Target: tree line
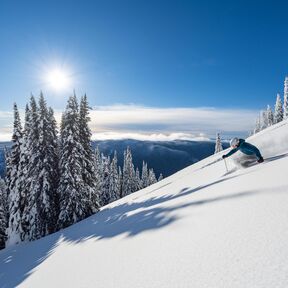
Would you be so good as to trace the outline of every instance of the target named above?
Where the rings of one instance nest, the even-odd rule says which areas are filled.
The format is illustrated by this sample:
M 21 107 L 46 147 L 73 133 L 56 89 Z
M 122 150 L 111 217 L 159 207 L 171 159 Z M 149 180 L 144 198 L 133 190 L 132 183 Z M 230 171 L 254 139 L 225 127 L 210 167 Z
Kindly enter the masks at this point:
M 16 104 L 14 104 L 14 119 L 11 149 L 5 151 L 6 167 L 5 181 L 0 178 L 0 248 L 24 241 L 32 241 L 69 226 L 99 211 L 100 207 L 155 183 L 163 178 L 162 173 L 157 181 L 153 168 L 148 170 L 148 165 L 143 161 L 141 173 L 138 168 L 134 168 L 132 153 L 128 146 L 124 153 L 124 164 L 122 170 L 118 163 L 116 151 L 112 159 L 100 152 L 98 146 L 94 152 L 91 145 L 91 131 L 88 125 L 89 121 L 89 107 L 86 95 L 82 96 L 79 104 L 75 94 L 69 98 L 61 120 L 60 134 L 57 130 L 57 125 L 52 108 L 47 106 L 46 100 L 41 92 L 38 103 L 32 95 L 29 104 L 26 105 L 24 127 L 22 128 L 19 112 Z
M 280 93 L 277 93 L 276 98 L 274 109 L 272 109 L 268 104 L 266 109 L 262 110 L 256 120 L 254 130 L 250 133 L 251 135 L 255 134 L 272 125 L 280 122 L 288 118 L 288 76 L 286 76 L 284 82 L 284 90 L 283 101 L 282 101 Z

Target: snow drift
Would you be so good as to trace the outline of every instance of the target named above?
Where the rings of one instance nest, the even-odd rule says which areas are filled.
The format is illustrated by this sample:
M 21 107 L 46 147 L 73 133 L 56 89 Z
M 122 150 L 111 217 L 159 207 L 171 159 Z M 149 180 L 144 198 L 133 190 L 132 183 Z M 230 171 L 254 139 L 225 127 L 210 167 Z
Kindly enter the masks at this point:
M 174 287 L 271 287 L 288 288 L 288 178 L 286 174 L 288 163 L 288 122 L 284 121 L 263 131 L 247 140 L 259 147 L 266 161 L 246 169 L 235 169 L 235 161 L 239 154 L 228 159 L 229 173 L 226 173 L 224 163 L 220 160 L 222 153 L 207 158 L 149 187 L 104 207 L 99 213 L 66 229 L 37 241 L 8 248 L 0 252 L 0 287 L 95 287 L 99 288 L 122 287 Z

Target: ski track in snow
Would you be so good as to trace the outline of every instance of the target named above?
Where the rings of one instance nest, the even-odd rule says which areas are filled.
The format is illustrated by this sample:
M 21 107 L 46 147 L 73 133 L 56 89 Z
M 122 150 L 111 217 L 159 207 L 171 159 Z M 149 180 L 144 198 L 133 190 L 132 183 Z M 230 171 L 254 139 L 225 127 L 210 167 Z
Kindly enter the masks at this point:
M 0 251 L 0 288 L 21 287 L 62 287 L 133 288 L 218 287 L 240 288 L 247 287 L 266 287 L 288 288 L 288 179 L 286 175 L 288 163 L 288 122 L 285 121 L 263 131 L 247 140 L 259 147 L 266 161 L 245 169 L 234 164 L 241 158 L 240 152 L 227 159 L 229 170 L 227 174 L 221 156 L 225 151 L 207 158 L 170 176 L 160 182 L 103 207 L 100 212 L 68 228 L 34 242 L 21 244 Z

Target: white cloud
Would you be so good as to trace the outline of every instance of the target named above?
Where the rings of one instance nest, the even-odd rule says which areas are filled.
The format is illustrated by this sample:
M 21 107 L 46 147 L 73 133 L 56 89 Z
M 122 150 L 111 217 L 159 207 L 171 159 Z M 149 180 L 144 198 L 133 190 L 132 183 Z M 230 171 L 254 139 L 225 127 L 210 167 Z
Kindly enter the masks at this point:
M 226 109 L 206 107 L 194 108 L 165 108 L 149 107 L 130 104 L 128 105 L 117 104 L 110 106 L 100 106 L 94 107 L 90 112 L 91 121 L 90 125 L 93 135 L 93 139 L 116 139 L 131 138 L 145 140 L 171 140 L 180 139 L 187 140 L 196 139 L 200 140 L 215 136 L 216 131 L 226 135 L 238 134 L 242 135 L 252 129 L 257 115 L 259 111 L 244 109 Z M 12 130 L 12 113 L 4 111 L 0 113 L 0 141 L 11 139 L 7 134 L 8 128 Z M 55 111 L 57 121 L 61 120 L 61 111 Z
M 146 141 L 167 141 L 180 140 L 201 141 L 208 141 L 211 139 L 206 136 L 204 133 L 197 135 L 186 133 L 171 133 L 167 134 L 163 133 L 151 133 L 153 134 L 145 133 L 136 133 L 130 132 L 132 133 L 106 132 L 101 132 L 99 133 L 94 133 L 93 136 L 93 140 L 111 140 L 132 139 Z
M 119 132 L 156 133 L 173 133 L 178 132 L 182 133 L 195 134 L 203 133 L 211 136 L 218 132 L 227 133 L 249 131 L 253 127 L 254 121 L 258 111 L 241 109 L 222 109 L 205 107 L 201 108 L 165 108 L 145 107 L 133 105 L 113 105 L 115 106 L 97 107 L 91 111 L 91 127 L 94 132 L 106 132 L 108 131 Z

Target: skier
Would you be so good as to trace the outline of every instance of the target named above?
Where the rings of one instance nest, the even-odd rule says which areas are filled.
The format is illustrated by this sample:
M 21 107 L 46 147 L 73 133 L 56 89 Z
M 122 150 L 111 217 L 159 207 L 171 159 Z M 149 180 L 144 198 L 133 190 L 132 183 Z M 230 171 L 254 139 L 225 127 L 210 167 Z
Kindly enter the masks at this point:
M 247 155 L 254 155 L 257 157 L 257 161 L 258 163 L 262 163 L 264 160 L 258 148 L 251 144 L 247 142 L 246 143 L 244 139 L 238 139 L 239 138 L 235 137 L 230 140 L 230 145 L 233 149 L 230 152 L 225 155 L 222 156 L 223 160 L 224 159 L 230 156 L 238 151 L 238 150 Z

